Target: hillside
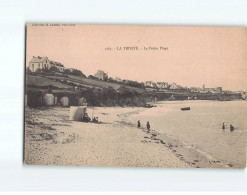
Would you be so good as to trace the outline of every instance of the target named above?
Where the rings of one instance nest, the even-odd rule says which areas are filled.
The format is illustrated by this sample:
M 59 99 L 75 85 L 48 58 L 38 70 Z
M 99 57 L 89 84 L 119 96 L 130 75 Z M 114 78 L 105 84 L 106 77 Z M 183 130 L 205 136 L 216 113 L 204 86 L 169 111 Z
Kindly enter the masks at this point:
M 137 88 L 128 86 L 121 84 L 98 80 L 88 78 L 84 78 L 79 76 L 60 74 L 50 75 L 52 74 L 37 74 L 34 73 L 30 74 L 26 74 L 26 83 L 27 89 L 35 88 L 38 89 L 49 89 L 47 88 L 53 89 L 70 90 L 74 91 L 75 87 L 82 89 L 87 89 L 94 88 L 99 89 L 112 88 L 117 91 L 121 86 L 125 86 L 128 89 L 133 92 L 141 93 L 145 92 L 145 89 Z

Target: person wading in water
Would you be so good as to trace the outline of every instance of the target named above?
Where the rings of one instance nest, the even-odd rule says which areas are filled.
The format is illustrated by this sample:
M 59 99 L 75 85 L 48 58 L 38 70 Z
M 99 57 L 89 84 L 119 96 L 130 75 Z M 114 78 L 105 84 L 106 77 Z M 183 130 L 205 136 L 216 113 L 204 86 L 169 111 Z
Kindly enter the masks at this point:
M 232 132 L 234 129 L 233 125 L 230 125 L 230 131 Z

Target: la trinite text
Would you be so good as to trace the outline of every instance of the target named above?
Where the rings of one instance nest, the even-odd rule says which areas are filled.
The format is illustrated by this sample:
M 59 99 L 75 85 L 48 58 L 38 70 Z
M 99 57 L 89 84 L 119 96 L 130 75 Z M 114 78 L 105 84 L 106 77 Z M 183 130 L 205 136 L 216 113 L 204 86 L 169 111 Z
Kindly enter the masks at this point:
M 131 51 L 146 50 L 156 51 L 160 50 L 163 51 L 167 51 L 168 49 L 168 47 L 160 46 L 146 46 L 142 47 L 134 46 L 125 46 L 111 47 L 107 46 L 109 47 L 105 47 L 105 50 L 108 51 L 114 51 L 112 50 L 119 51 Z

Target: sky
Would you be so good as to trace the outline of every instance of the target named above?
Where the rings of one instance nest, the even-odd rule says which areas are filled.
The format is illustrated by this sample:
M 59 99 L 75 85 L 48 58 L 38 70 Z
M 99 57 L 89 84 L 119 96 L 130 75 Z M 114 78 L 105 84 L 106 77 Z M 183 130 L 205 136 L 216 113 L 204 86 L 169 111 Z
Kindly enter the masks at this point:
M 172 26 L 138 26 L 116 25 L 36 25 L 28 24 L 26 34 L 26 66 L 28 66 L 29 62 L 33 56 L 38 56 L 47 57 L 51 60 L 62 63 L 67 68 L 75 68 L 80 70 L 87 75 L 94 74 L 99 70 L 103 70 L 111 77 L 117 77 L 142 82 L 147 81 L 175 83 L 183 86 L 192 87 L 202 87 L 203 83 L 207 87 L 223 87 L 223 90 L 232 90 L 236 91 L 240 90 L 247 91 L 247 29 L 239 27 L 226 27 Z M 125 50 L 125 47 L 130 47 L 137 48 L 137 50 Z

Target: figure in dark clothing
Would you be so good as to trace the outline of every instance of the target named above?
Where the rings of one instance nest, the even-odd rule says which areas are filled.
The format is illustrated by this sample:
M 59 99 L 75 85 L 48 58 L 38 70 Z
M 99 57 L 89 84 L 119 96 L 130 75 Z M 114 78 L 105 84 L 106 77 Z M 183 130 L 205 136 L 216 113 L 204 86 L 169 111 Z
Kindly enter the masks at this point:
M 223 122 L 222 126 L 222 130 L 225 130 L 225 122 Z
M 147 122 L 147 126 L 146 124 L 148 131 L 150 130 L 150 126 L 149 122 Z
M 230 131 L 232 132 L 234 129 L 233 125 L 230 125 Z
M 140 128 L 141 126 L 139 119 L 138 122 L 137 127 Z

